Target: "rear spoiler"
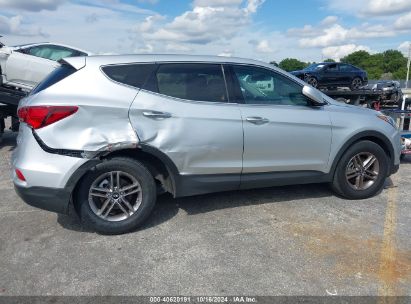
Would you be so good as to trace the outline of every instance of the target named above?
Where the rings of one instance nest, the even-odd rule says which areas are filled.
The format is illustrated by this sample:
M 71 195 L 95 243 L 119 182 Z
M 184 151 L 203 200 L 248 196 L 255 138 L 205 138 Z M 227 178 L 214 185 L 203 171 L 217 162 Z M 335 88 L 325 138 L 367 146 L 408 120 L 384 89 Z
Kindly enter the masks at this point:
M 68 57 L 57 61 L 61 64 L 67 64 L 78 70 L 82 68 L 86 65 L 86 57 Z

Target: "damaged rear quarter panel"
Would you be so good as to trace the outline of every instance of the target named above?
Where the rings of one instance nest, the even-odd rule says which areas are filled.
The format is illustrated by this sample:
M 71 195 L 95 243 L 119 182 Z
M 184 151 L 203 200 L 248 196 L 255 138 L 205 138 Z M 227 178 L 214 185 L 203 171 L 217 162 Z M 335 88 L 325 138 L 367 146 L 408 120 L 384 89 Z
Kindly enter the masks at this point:
M 27 102 L 30 106 L 39 105 L 74 105 L 79 107 L 78 111 L 73 115 L 48 126 L 36 130 L 37 134 L 48 147 L 57 149 L 82 150 L 87 152 L 111 150 L 115 147 L 126 145 L 130 146 L 138 144 L 138 138 L 130 123 L 128 115 L 130 106 L 138 92 L 137 88 L 118 84 L 110 80 L 102 73 L 97 65 L 90 64 L 65 79 L 29 98 Z

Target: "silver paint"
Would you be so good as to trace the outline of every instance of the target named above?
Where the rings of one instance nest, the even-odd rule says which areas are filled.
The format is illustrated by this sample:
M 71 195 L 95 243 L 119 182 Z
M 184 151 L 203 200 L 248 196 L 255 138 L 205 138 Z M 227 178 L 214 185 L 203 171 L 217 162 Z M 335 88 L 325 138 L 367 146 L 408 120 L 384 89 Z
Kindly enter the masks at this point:
M 26 187 L 40 185 L 62 188 L 75 170 L 89 159 L 111 151 L 137 147 L 140 142 L 158 149 L 169 157 L 182 175 L 205 174 L 225 174 L 276 171 L 309 170 L 329 172 L 336 155 L 350 138 L 361 131 L 376 131 L 386 136 L 393 144 L 395 155 L 394 164 L 399 164 L 400 143 L 398 130 L 377 117 L 376 111 L 341 104 L 317 91 L 318 98 L 322 97 L 328 104 L 322 107 L 272 106 L 257 106 L 229 103 L 219 103 L 199 102 L 177 99 L 120 84 L 108 79 L 100 70 L 102 65 L 138 62 L 209 62 L 257 65 L 274 70 L 304 86 L 301 80 L 271 65 L 256 61 L 236 58 L 205 56 L 159 55 L 131 55 L 127 56 L 94 56 L 80 59 L 74 58 L 66 59 L 79 71 L 41 92 L 24 99 L 21 105 L 75 105 L 79 107 L 79 111 L 72 116 L 35 131 L 46 145 L 52 148 L 84 151 L 82 159 L 46 153 L 38 145 L 28 127 L 24 123 L 13 161 L 14 167 L 20 168 L 27 178 Z M 263 118 L 261 124 L 251 122 L 246 117 Z M 24 184 L 15 177 L 15 184 Z

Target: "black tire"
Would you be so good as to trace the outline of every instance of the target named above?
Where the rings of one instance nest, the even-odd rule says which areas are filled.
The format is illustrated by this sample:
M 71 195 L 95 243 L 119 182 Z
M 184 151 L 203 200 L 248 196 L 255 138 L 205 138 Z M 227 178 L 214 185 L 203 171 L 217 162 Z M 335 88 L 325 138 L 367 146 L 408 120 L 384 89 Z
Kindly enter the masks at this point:
M 310 76 L 308 77 L 306 82 L 310 85 L 315 88 L 318 88 L 319 84 L 317 78 L 314 77 L 314 76 Z
M 350 87 L 351 91 L 354 91 L 359 90 L 359 89 L 362 85 L 363 83 L 361 79 L 362 78 L 356 77 L 351 81 L 351 83 Z
M 361 141 L 354 144 L 345 152 L 339 161 L 334 174 L 332 185 L 333 190 L 340 195 L 348 199 L 363 199 L 371 197 L 377 194 L 382 188 L 388 173 L 388 169 L 389 165 L 388 158 L 384 150 L 376 143 L 367 140 L 365 141 Z M 354 189 L 353 187 L 347 179 L 346 175 L 348 171 L 348 167 L 355 155 L 356 156 L 362 153 L 368 153 L 374 156 L 378 162 L 379 167 L 378 174 L 372 184 L 367 189 Z M 351 179 L 351 182 L 355 182 L 357 180 Z
M 109 159 L 98 165 L 88 172 L 81 181 L 75 196 L 75 205 L 83 224 L 102 234 L 121 234 L 133 231 L 140 226 L 153 210 L 157 198 L 156 185 L 152 176 L 146 167 L 140 162 L 130 158 L 118 157 Z M 141 200 L 137 208 L 132 215 L 122 220 L 116 221 L 105 220 L 93 210 L 89 201 L 89 192 L 91 187 L 95 181 L 105 174 L 118 171 L 134 178 L 139 183 L 141 191 Z M 113 203 L 114 207 L 111 212 L 115 212 L 117 205 Z M 100 200 L 105 200 L 105 197 Z

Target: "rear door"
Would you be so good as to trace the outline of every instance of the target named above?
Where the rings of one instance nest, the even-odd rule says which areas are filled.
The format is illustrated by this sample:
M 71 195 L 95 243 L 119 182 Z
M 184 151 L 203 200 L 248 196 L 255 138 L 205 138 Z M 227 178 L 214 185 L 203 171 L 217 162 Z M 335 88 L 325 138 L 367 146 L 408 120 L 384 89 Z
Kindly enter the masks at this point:
M 335 85 L 340 83 L 340 80 L 341 76 L 339 72 L 338 65 L 336 64 L 328 64 L 323 70 L 324 75 L 323 82 L 324 84 L 331 85 Z
M 238 87 L 236 95 L 244 103 L 239 105 L 243 120 L 244 134 L 243 174 L 279 172 L 303 171 L 324 172 L 327 167 L 331 144 L 331 124 L 329 114 L 325 107 L 312 107 L 309 100 L 302 93 L 302 86 L 291 79 L 275 71 L 266 68 L 254 66 L 232 65 L 231 69 L 233 78 Z M 268 84 L 263 86 L 258 83 Z
M 41 45 L 25 48 L 12 53 L 13 58 L 9 58 L 8 63 L 7 70 L 10 76 L 9 80 L 33 87 L 43 80 L 47 75 L 60 65 L 57 61 L 63 57 L 60 56 L 61 50 L 58 46 L 48 45 Z
M 25 83 L 24 79 L 26 78 L 27 72 L 27 67 L 29 63 L 29 56 L 25 54 L 25 49 L 20 49 L 18 50 L 13 50 L 7 59 L 6 63 L 6 67 L 4 73 L 8 82 Z
M 341 77 L 341 81 L 339 81 L 343 84 L 347 84 L 348 85 L 350 84 L 352 79 L 355 72 L 353 67 L 351 65 L 345 64 L 340 64 L 339 66 L 339 70 Z
M 152 146 L 168 156 L 177 167 L 181 175 L 186 177 L 193 176 L 212 176 L 216 175 L 227 176 L 232 181 L 234 186 L 238 186 L 242 167 L 243 139 L 242 120 L 238 105 L 229 102 L 222 65 L 218 64 L 198 63 L 161 63 L 136 97 L 130 110 L 130 120 L 137 133 L 141 143 Z

